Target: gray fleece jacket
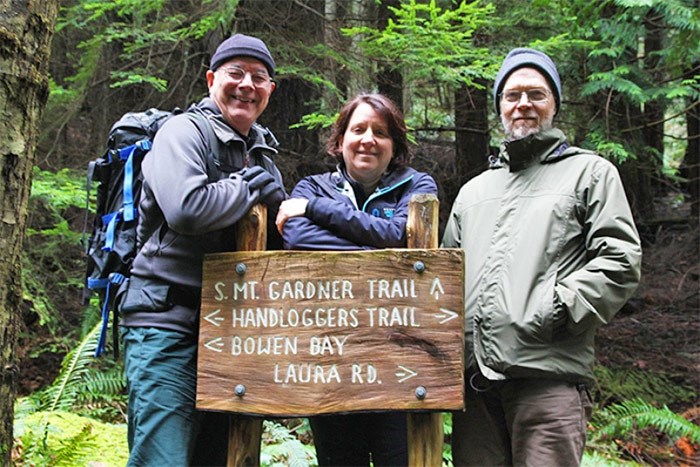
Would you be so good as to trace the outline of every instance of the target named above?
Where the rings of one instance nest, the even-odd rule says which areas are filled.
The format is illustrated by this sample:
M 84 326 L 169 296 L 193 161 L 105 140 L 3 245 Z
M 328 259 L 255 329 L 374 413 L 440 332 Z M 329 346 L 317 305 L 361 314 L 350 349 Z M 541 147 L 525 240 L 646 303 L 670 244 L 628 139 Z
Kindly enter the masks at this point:
M 259 201 L 259 190 L 252 190 L 238 172 L 246 166 L 261 165 L 283 186 L 282 177 L 270 157 L 277 151 L 267 144 L 259 127 L 254 127 L 247 138 L 236 132 L 224 121 L 218 108 L 209 98 L 205 98 L 186 113 L 175 116 L 166 122 L 156 135 L 152 150 L 142 163 L 143 188 L 139 209 L 139 223 L 136 241 L 140 248 L 132 267 L 132 284 L 141 277 L 171 286 L 172 308 L 162 311 L 137 310 L 122 311 L 121 325 L 127 327 L 155 327 L 190 333 L 196 330 L 198 304 L 202 278 L 202 265 L 204 254 L 236 250 L 235 224 Z M 208 151 L 211 146 L 209 132 L 202 132 L 202 124 L 196 124 L 190 112 L 196 112 L 210 123 L 216 138 L 213 148 L 219 170 L 213 175 Z M 268 238 L 274 237 L 277 231 L 271 223 Z

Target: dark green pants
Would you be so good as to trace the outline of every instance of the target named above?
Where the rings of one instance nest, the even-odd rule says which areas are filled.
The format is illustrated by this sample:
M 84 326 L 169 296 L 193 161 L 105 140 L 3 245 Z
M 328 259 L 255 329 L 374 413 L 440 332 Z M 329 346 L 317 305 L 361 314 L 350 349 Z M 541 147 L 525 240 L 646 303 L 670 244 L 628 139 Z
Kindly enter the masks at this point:
M 468 372 L 466 376 L 465 401 L 465 411 L 453 412 L 453 428 L 452 445 L 454 466 L 578 466 L 582 459 L 586 436 L 586 424 L 590 418 L 592 405 L 590 394 L 584 386 L 553 380 L 534 378 L 513 379 L 502 382 L 488 381 L 479 374 Z
M 196 337 L 177 332 L 153 328 L 122 328 L 122 337 L 124 348 L 125 368 L 129 397 L 128 416 L 129 466 L 164 466 L 173 467 L 193 465 L 225 465 L 227 453 L 228 420 L 225 414 L 209 413 L 195 410 L 196 375 Z

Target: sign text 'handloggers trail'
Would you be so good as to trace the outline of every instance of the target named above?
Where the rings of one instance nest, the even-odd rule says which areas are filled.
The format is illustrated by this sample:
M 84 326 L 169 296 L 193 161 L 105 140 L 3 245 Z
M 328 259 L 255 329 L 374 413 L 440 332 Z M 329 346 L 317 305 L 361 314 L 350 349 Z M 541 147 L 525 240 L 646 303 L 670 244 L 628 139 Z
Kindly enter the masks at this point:
M 455 410 L 463 407 L 463 354 L 464 254 L 460 249 L 423 250 L 394 249 L 356 252 L 334 252 L 254 251 L 208 255 L 205 260 L 198 351 L 197 408 L 262 415 L 297 416 L 341 412 L 389 410 Z

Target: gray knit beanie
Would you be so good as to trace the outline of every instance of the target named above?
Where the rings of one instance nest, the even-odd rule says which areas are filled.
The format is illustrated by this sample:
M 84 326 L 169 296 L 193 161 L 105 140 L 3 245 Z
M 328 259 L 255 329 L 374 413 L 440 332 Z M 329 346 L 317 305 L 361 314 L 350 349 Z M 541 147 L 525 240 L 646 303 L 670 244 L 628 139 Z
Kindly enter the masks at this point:
M 532 67 L 543 73 L 549 82 L 555 96 L 556 106 L 555 114 L 558 113 L 561 103 L 561 96 L 562 94 L 560 78 L 556 67 L 553 61 L 545 54 L 537 50 L 526 48 L 515 48 L 508 53 L 503 62 L 495 78 L 493 95 L 496 113 L 500 116 L 500 101 L 499 96 L 508 77 L 511 73 L 520 68 L 527 67 Z
M 260 60 L 266 67 L 271 77 L 274 76 L 275 63 L 265 43 L 260 39 L 242 34 L 235 34 L 222 42 L 217 48 L 210 61 L 210 69 L 214 71 L 225 62 L 237 56 L 248 56 Z

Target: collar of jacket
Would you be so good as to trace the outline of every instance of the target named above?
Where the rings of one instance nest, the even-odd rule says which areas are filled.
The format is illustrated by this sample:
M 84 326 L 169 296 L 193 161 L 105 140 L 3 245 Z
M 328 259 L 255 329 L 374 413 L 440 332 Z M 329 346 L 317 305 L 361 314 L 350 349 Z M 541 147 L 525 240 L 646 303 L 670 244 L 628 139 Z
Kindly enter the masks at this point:
M 407 167 L 388 171 L 383 174 L 374 192 L 374 193 L 387 191 L 413 178 L 414 172 L 411 168 Z M 341 163 L 337 165 L 336 169 L 331 178 L 338 188 L 342 189 L 346 181 L 352 185 L 355 189 L 362 189 L 361 185 L 350 177 L 347 173 L 345 165 Z
M 248 153 L 261 150 L 268 154 L 277 154 L 277 150 L 267 144 L 262 133 L 258 129 L 255 123 L 251 128 L 250 133 L 247 138 L 243 136 L 229 125 L 223 118 L 221 111 L 215 103 L 207 96 L 197 106 L 211 123 L 215 134 L 219 140 L 228 145 L 234 142 L 246 148 Z
M 564 133 L 559 128 L 552 128 L 528 136 L 524 138 L 511 141 L 505 141 L 501 146 L 500 154 L 498 159 L 504 162 L 508 165 L 511 172 L 515 172 L 524 169 L 537 162 L 544 163 L 552 162 L 560 158 L 568 146 Z
M 416 170 L 406 167 L 385 172 L 382 176 L 378 185 L 372 194 L 364 195 L 362 187 L 359 183 L 351 179 L 346 170 L 344 164 L 338 164 L 337 169 L 331 176 L 337 191 L 350 198 L 357 209 L 364 211 L 370 201 L 382 195 L 391 191 L 413 179 Z M 362 200 L 362 206 L 358 206 L 358 200 Z

